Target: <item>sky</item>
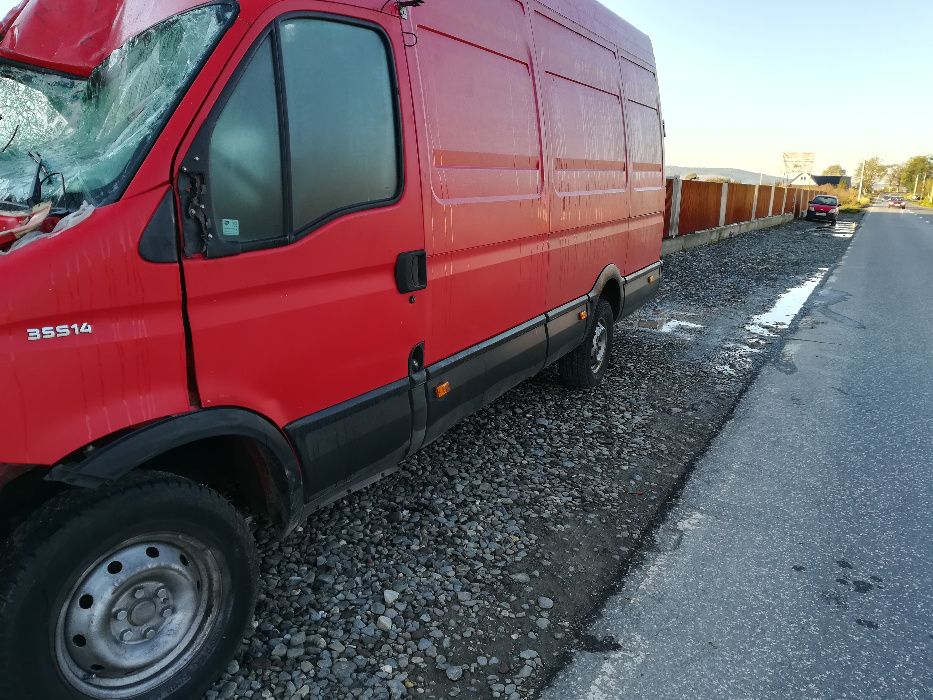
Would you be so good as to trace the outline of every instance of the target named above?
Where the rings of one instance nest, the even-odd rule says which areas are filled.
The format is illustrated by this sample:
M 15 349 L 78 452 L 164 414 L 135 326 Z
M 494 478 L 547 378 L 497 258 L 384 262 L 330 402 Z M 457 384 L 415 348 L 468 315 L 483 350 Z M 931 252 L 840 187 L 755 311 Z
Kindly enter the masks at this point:
M 815 152 L 815 172 L 838 162 L 852 175 L 863 158 L 877 156 L 887 163 L 899 163 L 914 155 L 933 154 L 933 0 L 907 0 L 890 5 L 862 0 L 762 2 L 758 0 L 602 0 L 604 4 L 653 38 L 667 135 L 667 163 L 687 167 L 729 167 L 781 175 L 785 150 Z
M 854 175 L 860 160 L 877 155 L 886 163 L 899 163 L 914 155 L 933 154 L 933 0 L 905 0 L 890 6 L 866 0 L 848 0 L 763 2 L 755 0 L 601 0 L 606 5 L 653 38 L 667 133 L 667 163 L 687 167 L 729 167 L 781 175 L 783 151 L 814 151 L 816 158 L 815 173 L 837 162 Z M 0 16 L 16 1 L 0 0 Z

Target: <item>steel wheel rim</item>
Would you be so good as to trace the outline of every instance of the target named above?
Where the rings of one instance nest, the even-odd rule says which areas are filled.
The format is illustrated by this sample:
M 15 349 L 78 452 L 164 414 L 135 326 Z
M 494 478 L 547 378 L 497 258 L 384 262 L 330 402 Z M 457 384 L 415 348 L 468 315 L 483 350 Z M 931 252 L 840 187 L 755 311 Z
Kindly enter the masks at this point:
M 596 325 L 594 331 L 593 342 L 591 348 L 591 371 L 595 374 L 600 371 L 604 363 L 608 349 L 609 331 L 604 321 L 600 320 Z
M 101 557 L 82 574 L 67 596 L 58 616 L 54 642 L 56 660 L 62 675 L 72 687 L 88 696 L 102 700 L 125 700 L 156 688 L 181 670 L 203 646 L 214 627 L 223 592 L 220 566 L 214 553 L 196 539 L 175 533 L 159 533 L 126 540 Z

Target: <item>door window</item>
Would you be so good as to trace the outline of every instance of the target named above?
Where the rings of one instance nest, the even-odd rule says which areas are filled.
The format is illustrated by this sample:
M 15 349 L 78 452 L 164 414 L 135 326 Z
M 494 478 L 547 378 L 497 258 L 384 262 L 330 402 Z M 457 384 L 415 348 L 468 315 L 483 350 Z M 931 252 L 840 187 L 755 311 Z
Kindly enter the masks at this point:
M 211 196 L 217 228 L 225 240 L 244 243 L 279 238 L 286 232 L 283 208 L 283 189 L 279 122 L 274 78 L 272 40 L 267 37 L 256 51 L 238 82 L 215 125 L 211 139 L 209 152 Z
M 399 188 L 399 160 L 393 86 L 387 48 L 382 36 L 368 28 L 357 25 L 313 19 L 292 19 L 281 23 L 281 35 L 291 153 L 292 213 L 295 229 L 301 229 L 339 211 L 395 198 Z
M 376 30 L 356 23 L 309 17 L 291 17 L 276 24 L 241 71 L 208 136 L 208 194 L 217 236 L 207 239 L 208 255 L 223 255 L 287 242 L 342 213 L 395 202 L 401 187 L 400 128 L 392 58 L 386 38 Z

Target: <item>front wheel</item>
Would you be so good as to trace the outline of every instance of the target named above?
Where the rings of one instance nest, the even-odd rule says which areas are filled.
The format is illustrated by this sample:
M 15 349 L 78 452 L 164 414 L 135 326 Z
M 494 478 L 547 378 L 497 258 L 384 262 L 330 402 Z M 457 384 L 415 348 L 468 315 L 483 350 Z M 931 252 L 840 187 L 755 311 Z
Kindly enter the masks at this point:
M 251 534 L 239 513 L 217 493 L 182 478 L 149 472 L 93 491 L 72 491 L 55 498 L 31 516 L 6 543 L 0 563 L 0 697 L 23 700 L 185 700 L 200 697 L 236 649 L 252 615 L 256 595 L 257 557 Z
M 612 307 L 603 299 L 597 303 L 589 328 L 583 342 L 578 348 L 559 360 L 558 365 L 558 372 L 561 379 L 566 385 L 582 388 L 594 388 L 600 384 L 609 366 L 612 347 L 615 321 Z

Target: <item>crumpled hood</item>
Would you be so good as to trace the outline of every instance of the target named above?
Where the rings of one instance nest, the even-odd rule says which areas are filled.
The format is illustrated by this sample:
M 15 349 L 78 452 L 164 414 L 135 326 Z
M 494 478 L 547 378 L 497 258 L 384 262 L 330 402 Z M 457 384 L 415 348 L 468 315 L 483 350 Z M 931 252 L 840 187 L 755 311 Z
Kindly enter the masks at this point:
M 73 75 L 86 77 L 114 51 L 122 46 L 130 39 L 156 24 L 183 11 L 206 4 L 204 0 L 68 0 L 28 0 L 11 12 L 0 26 L 0 57 Z

